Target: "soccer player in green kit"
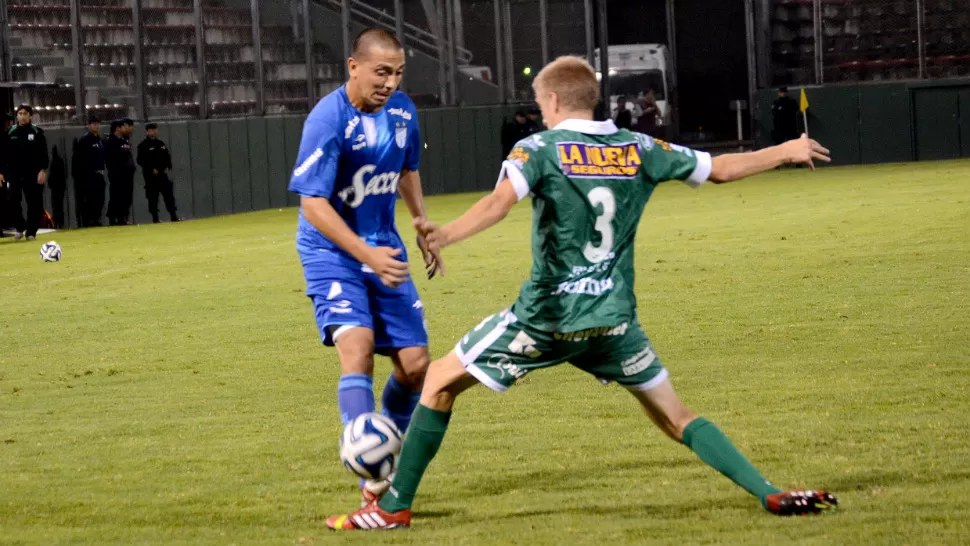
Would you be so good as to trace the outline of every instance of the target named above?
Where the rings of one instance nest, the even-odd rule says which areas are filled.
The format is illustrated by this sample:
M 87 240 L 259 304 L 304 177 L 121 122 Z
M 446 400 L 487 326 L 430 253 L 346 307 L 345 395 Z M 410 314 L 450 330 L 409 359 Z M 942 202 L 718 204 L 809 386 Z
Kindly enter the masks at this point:
M 325 524 L 334 530 L 365 530 L 410 527 L 412 503 L 421 478 L 442 443 L 456 396 L 479 382 L 501 393 L 529 372 L 567 362 L 605 382 L 614 381 L 632 393 L 655 424 L 671 438 L 693 450 L 699 458 L 756 497 L 767 511 L 783 516 L 816 513 L 836 508 L 837 499 L 826 491 L 783 491 L 771 485 L 714 424 L 692 412 L 681 402 L 637 318 L 634 288 L 634 240 L 643 210 L 657 183 L 677 178 L 696 188 L 706 181 L 729 182 L 792 163 L 813 165 L 813 161 L 829 161 L 828 150 L 806 136 L 756 152 L 716 157 L 614 127 L 613 121 L 592 121 L 600 93 L 592 66 L 577 57 L 561 57 L 542 69 L 533 86 L 548 129 L 519 142 L 503 164 L 496 189 L 459 218 L 441 228 L 423 220 L 415 226 L 436 251 L 485 230 L 500 221 L 520 199 L 533 195 L 532 273 L 512 307 L 485 319 L 462 339 L 451 353 L 431 365 L 400 456 L 399 468 L 387 495 L 357 511 L 330 517 Z

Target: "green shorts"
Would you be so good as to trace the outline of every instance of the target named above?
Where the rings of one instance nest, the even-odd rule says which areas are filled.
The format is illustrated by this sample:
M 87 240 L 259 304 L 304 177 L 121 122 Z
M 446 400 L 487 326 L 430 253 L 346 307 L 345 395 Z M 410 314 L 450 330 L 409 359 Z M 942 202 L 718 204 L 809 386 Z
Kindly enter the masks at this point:
M 668 375 L 637 320 L 612 327 L 597 328 L 569 333 L 556 333 L 537 330 L 518 320 L 511 310 L 507 309 L 485 319 L 456 345 L 455 351 L 467 371 L 478 380 L 495 391 L 503 392 L 531 371 L 554 366 L 566 362 L 591 374 L 606 384 L 613 381 L 630 390 L 650 390 L 664 381 Z

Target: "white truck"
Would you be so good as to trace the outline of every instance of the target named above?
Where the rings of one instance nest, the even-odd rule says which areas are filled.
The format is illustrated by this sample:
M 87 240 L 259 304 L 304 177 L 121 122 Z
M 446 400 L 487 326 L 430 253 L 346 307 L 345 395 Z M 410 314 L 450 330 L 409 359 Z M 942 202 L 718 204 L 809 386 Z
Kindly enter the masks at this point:
M 610 112 L 614 118 L 619 107 L 632 108 L 635 124 L 641 111 L 637 103 L 648 91 L 652 90 L 659 110 L 657 124 L 658 128 L 665 128 L 672 123 L 672 113 L 671 96 L 674 89 L 674 80 L 672 76 L 672 62 L 670 52 L 665 44 L 631 44 L 629 45 L 611 45 L 608 49 L 608 71 L 610 83 Z M 599 49 L 597 48 L 593 57 L 598 79 L 602 77 L 600 63 Z M 633 100 L 626 105 L 617 105 L 619 97 L 626 97 Z

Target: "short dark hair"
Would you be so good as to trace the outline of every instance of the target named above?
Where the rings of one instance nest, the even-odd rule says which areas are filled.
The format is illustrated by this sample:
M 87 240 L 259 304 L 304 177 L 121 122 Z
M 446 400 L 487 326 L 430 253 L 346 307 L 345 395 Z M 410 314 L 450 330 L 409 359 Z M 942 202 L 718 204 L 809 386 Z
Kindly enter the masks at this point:
M 18 113 L 21 111 L 25 111 L 30 115 L 34 114 L 33 113 L 33 108 L 29 105 L 23 104 L 19 106 L 18 107 L 16 111 Z
M 149 130 L 153 129 L 157 129 L 158 126 L 157 123 L 151 122 L 149 124 L 148 122 L 145 126 L 146 131 Z
M 99 124 L 101 123 L 101 120 L 97 114 L 90 114 L 87 120 L 88 125 L 96 123 Z
M 357 35 L 353 42 L 351 53 L 352 56 L 357 57 L 365 49 L 373 45 L 377 45 L 391 49 L 399 50 L 403 50 L 403 46 L 395 35 L 382 28 L 371 27 L 366 29 Z
M 778 89 L 778 92 L 787 94 L 788 92 L 788 88 L 785 86 L 783 86 Z

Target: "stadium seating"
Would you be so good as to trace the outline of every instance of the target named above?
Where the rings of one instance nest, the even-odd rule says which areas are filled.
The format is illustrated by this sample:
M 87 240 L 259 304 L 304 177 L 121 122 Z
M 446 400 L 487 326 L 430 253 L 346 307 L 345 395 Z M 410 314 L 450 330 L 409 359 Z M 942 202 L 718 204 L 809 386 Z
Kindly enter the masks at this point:
M 250 9 L 210 0 L 203 0 L 205 94 L 199 73 L 193 0 L 142 0 L 141 23 L 145 85 L 145 108 L 148 119 L 197 118 L 204 99 L 210 117 L 250 115 L 257 113 L 256 50 L 254 46 Z M 14 102 L 34 105 L 38 124 L 71 123 L 76 117 L 73 56 L 69 0 L 9 0 L 8 5 L 13 81 L 59 83 L 58 89 L 28 85 L 14 92 Z M 85 108 L 108 119 L 126 116 L 137 118 L 136 51 L 131 3 L 123 0 L 82 0 L 80 14 Z M 268 113 L 304 112 L 308 110 L 305 53 L 301 28 L 278 14 L 290 14 L 288 1 L 260 2 L 261 16 L 260 33 L 266 109 Z M 317 95 L 325 94 L 341 83 L 342 65 L 316 42 L 313 49 Z
M 823 63 L 822 79 L 824 83 L 913 79 L 919 77 L 919 19 L 917 2 L 906 0 L 821 0 L 821 44 Z M 771 4 L 770 23 L 771 80 L 774 85 L 815 83 L 814 0 L 773 0 Z M 924 0 L 924 38 L 927 77 L 940 78 L 970 75 L 970 17 L 965 0 Z

